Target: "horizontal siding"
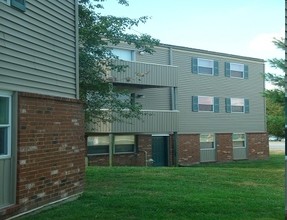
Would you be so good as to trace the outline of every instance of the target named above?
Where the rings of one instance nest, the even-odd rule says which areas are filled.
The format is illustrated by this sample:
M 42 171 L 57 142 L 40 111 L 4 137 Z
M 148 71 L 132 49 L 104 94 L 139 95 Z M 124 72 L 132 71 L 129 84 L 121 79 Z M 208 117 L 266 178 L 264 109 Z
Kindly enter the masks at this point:
M 264 71 L 264 67 L 263 63 L 247 60 L 216 56 L 198 54 L 184 51 L 173 51 L 174 61 L 174 65 L 178 66 L 179 76 L 179 82 L 178 95 L 179 99 L 178 104 L 178 108 L 180 112 L 179 124 L 180 124 L 179 132 L 185 133 L 196 132 L 237 132 L 260 131 L 265 131 L 265 102 L 262 96 L 264 85 L 262 74 Z M 191 72 L 191 57 L 198 57 L 216 60 L 219 62 L 219 76 L 210 76 L 195 74 Z M 198 112 L 192 112 L 191 105 L 191 96 L 200 96 L 198 95 L 219 97 L 220 113 Z M 224 61 L 231 62 L 237 62 L 247 64 L 249 67 L 249 79 L 244 79 L 228 78 L 224 76 Z M 250 105 L 250 114 L 234 113 L 225 113 L 225 98 L 229 97 L 238 98 L 245 98 L 249 99 Z
M 63 1 L 45 1 L 27 0 L 27 9 L 25 13 L 16 10 L 0 2 L 0 84 L 5 84 L 3 88 L 15 91 L 22 91 L 73 98 L 76 97 L 76 57 L 75 20 L 75 0 Z
M 169 58 L 169 50 L 168 48 L 156 47 L 155 48 L 156 50 L 157 51 L 152 54 L 144 53 L 146 54 L 142 55 L 137 54 L 136 57 L 136 61 L 141 62 L 152 63 L 164 65 L 170 65 Z
M 174 111 L 142 111 L 146 114 L 140 119 L 129 119 L 122 122 L 116 122 L 103 124 L 91 124 L 93 123 L 88 124 L 86 128 L 86 132 L 113 132 L 115 133 L 120 132 L 143 133 L 168 133 L 173 131 L 177 131 L 178 127 L 178 112 Z
M 144 95 L 144 98 L 139 98 L 135 100 L 142 105 L 142 109 L 147 110 L 171 110 L 171 99 L 170 88 L 151 88 L 147 89 L 142 89 L 137 91 L 136 94 L 140 94 Z
M 176 87 L 178 84 L 178 76 L 177 67 L 173 66 L 165 65 L 159 65 L 147 63 L 134 62 L 124 61 L 116 61 L 115 63 L 119 65 L 129 65 L 124 71 L 120 72 L 113 71 L 112 74 L 115 78 L 115 83 L 119 83 L 132 84 L 140 85 L 161 86 L 171 86 Z

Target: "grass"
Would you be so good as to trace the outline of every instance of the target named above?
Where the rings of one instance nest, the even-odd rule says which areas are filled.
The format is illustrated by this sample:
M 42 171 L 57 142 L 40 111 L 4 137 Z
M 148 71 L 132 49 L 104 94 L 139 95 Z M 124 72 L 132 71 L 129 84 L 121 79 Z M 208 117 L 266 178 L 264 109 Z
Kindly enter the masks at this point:
M 191 219 L 210 220 L 263 219 L 284 219 L 284 154 L 272 154 L 270 160 L 260 161 L 242 161 L 220 164 L 203 164 L 191 167 L 161 167 L 88 167 L 86 174 L 86 188 L 84 194 L 78 200 L 61 205 L 34 215 L 31 215 L 20 219 L 31 220 L 50 220 L 59 219 L 63 220 L 74 219 L 86 219 L 90 220 L 97 219 L 109 220 L 136 219 Z

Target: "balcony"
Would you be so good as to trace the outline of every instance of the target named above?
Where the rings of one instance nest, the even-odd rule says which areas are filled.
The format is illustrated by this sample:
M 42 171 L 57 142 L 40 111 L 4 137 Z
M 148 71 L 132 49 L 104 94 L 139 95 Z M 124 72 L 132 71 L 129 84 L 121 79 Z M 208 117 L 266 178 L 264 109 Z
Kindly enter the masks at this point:
M 122 122 L 102 123 L 91 123 L 86 126 L 86 132 L 97 133 L 114 133 L 118 132 L 131 133 L 170 133 L 178 130 L 178 110 L 171 111 L 173 110 L 163 110 L 159 111 L 153 110 L 142 110 L 145 114 L 139 119 L 129 119 Z
M 119 65 L 127 65 L 128 67 L 124 71 L 120 72 L 112 71 L 111 75 L 114 83 L 128 84 L 139 85 L 146 85 L 152 87 L 178 87 L 178 71 L 176 66 L 145 63 L 126 61 L 118 60 L 114 62 Z

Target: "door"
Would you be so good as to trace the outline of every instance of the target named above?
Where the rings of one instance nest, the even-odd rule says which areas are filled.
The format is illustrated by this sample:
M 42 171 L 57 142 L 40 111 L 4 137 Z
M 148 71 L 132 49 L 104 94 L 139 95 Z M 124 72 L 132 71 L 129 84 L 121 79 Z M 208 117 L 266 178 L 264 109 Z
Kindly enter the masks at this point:
M 168 141 L 167 136 L 153 136 L 152 139 L 152 158 L 154 162 L 154 166 L 168 166 Z

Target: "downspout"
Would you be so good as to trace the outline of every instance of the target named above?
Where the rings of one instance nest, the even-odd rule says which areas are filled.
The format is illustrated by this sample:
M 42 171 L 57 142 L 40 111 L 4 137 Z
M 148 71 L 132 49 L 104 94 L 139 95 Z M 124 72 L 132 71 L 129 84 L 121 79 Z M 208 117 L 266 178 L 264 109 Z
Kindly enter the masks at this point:
M 143 150 L 140 151 L 143 152 L 144 152 L 145 156 L 145 165 L 147 168 L 147 162 L 148 164 L 147 157 L 147 151 Z
M 113 165 L 113 150 L 114 146 L 113 148 L 114 144 L 114 136 L 113 134 L 109 134 L 109 141 L 110 139 L 109 146 L 109 166 L 112 167 Z
M 174 161 L 176 168 L 178 165 L 178 133 L 176 132 L 175 131 L 173 135 L 174 147 Z

